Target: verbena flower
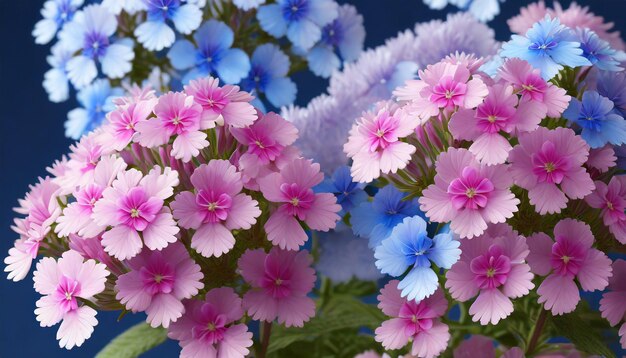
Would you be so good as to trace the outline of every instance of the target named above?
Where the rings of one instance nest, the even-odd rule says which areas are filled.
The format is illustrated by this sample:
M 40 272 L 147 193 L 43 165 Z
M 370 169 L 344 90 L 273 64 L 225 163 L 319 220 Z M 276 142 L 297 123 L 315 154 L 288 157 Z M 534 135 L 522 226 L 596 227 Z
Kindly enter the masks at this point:
M 289 57 L 277 46 L 273 44 L 264 44 L 257 47 L 252 56 L 249 72 L 242 82 L 242 87 L 246 90 L 257 96 L 264 96 L 273 106 L 278 108 L 293 103 L 295 99 L 297 91 L 295 83 L 287 76 L 290 68 L 290 64 Z M 255 105 L 262 105 L 261 100 L 256 100 Z
M 324 192 L 333 193 L 337 198 L 337 203 L 341 205 L 342 209 L 338 214 L 342 216 L 348 213 L 353 209 L 357 207 L 368 199 L 368 196 L 364 189 L 365 184 L 354 182 L 348 166 L 342 166 L 335 170 L 331 177 L 326 179 L 314 189 L 318 192 Z
M 622 117 L 626 117 L 626 72 L 616 72 L 618 73 L 601 71 L 598 77 L 598 80 L 596 85 L 598 93 L 602 96 L 607 98 L 613 102 L 616 110 L 617 110 L 621 113 Z
M 600 301 L 600 310 L 602 317 L 608 320 L 611 326 L 615 326 L 620 323 L 626 320 L 626 305 L 624 305 L 624 300 L 626 300 L 626 285 L 624 285 L 624 279 L 626 276 L 626 262 L 622 259 L 614 260 L 612 267 L 613 275 L 609 280 L 609 284 L 607 288 L 607 292 L 604 292 Z M 619 330 L 620 341 L 622 348 L 626 348 L 626 324 L 622 324 Z
M 585 197 L 585 201 L 592 207 L 601 210 L 601 215 L 604 224 L 620 243 L 626 244 L 626 177 L 622 175 L 616 175 L 611 178 L 608 184 L 601 181 L 595 181 L 595 189 L 592 193 Z
M 61 102 L 66 101 L 69 97 L 69 80 L 66 67 L 68 62 L 73 56 L 73 52 L 66 49 L 58 43 L 51 47 L 51 54 L 47 57 L 47 61 L 51 68 L 44 75 L 43 87 L 48 94 L 48 97 L 51 102 Z
M 494 17 L 500 13 L 500 2 L 504 2 L 504 0 L 423 0 L 425 4 L 429 6 L 432 9 L 440 10 L 444 8 L 449 4 L 456 6 L 462 10 L 470 13 L 482 22 L 486 22 L 491 21 Z
M 102 0 L 101 4 L 111 12 L 118 15 L 123 11 L 127 13 L 132 15 L 142 10 L 146 10 L 147 6 L 146 2 L 142 0 Z
M 626 60 L 626 53 L 612 49 L 609 44 L 609 43 L 601 39 L 592 31 L 588 29 L 578 28 L 575 31 L 578 40 L 581 44 L 580 46 L 583 51 L 583 56 L 589 60 L 592 65 L 602 70 L 616 72 L 623 70 L 619 63 Z
M 448 233 L 437 234 L 432 239 L 428 237 L 426 221 L 418 216 L 405 218 L 401 223 L 395 226 L 389 237 L 384 240 L 375 250 L 376 265 L 382 273 L 397 277 L 406 274 L 398 284 L 398 288 L 402 291 L 401 296 L 411 300 L 419 301 L 431 296 L 439 286 L 437 274 L 432 266 L 434 263 L 438 268 L 448 269 L 458 260 L 461 253 L 459 241 L 453 239 L 452 235 Z
M 605 97 L 594 91 L 585 91 L 582 96 L 582 102 L 573 97 L 568 107 L 563 114 L 566 119 L 582 128 L 581 136 L 591 148 L 599 148 L 607 144 L 617 145 L 626 144 L 626 120 L 619 114 L 614 111 L 614 105 L 612 101 Z
M 112 87 L 108 80 L 104 79 L 98 79 L 78 92 L 77 97 L 79 103 L 82 107 L 76 108 L 67 113 L 68 118 L 65 124 L 65 135 L 70 138 L 77 139 L 83 135 L 96 129 L 105 121 L 106 114 L 115 108 L 113 99 L 123 94 L 123 89 L 116 87 Z
M 259 7 L 260 5 L 264 4 L 266 0 L 233 0 L 233 3 L 239 8 L 243 10 L 247 11 L 251 9 L 255 9 Z
M 84 0 L 49 0 L 45 1 L 41 10 L 42 19 L 37 22 L 32 32 L 33 37 L 35 37 L 35 43 L 40 44 L 47 44 L 54 38 L 58 30 L 62 28 L 67 22 L 71 21 L 75 13 L 83 4 Z
M 179 33 L 184 35 L 188 35 L 199 27 L 202 20 L 202 12 L 197 5 L 190 2 L 185 4 L 181 3 L 181 0 L 142 0 L 146 9 L 147 15 L 146 21 L 142 23 L 135 29 L 134 34 L 139 42 L 147 49 L 153 51 L 159 51 L 172 45 L 175 40 L 175 33 L 170 24 L 171 22 Z

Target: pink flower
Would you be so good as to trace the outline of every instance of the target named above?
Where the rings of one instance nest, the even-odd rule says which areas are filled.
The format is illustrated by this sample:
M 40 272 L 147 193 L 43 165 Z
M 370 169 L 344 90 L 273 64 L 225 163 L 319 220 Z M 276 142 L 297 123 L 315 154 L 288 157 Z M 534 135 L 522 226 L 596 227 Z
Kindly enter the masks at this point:
M 118 276 L 123 274 L 125 270 L 124 266 L 117 260 L 108 255 L 104 250 L 104 248 L 101 243 L 102 239 L 100 236 L 91 238 L 84 238 L 70 233 L 69 238 L 69 246 L 70 250 L 77 251 L 84 259 L 93 259 L 106 265 L 108 271 Z
M 380 102 L 372 112 L 365 112 L 359 121 L 352 128 L 347 142 L 344 146 L 344 151 L 353 161 L 351 172 L 355 182 L 370 182 L 379 177 L 381 173 L 395 173 L 400 169 L 405 168 L 416 148 L 409 144 L 399 140 L 411 134 L 419 124 L 418 119 L 414 116 L 407 115 L 404 111 L 393 104 Z
M 479 105 L 488 93 L 487 85 L 478 77 L 471 78 L 470 70 L 462 64 L 454 64 L 444 61 L 428 66 L 425 70 L 419 70 L 419 80 L 408 80 L 404 86 L 395 90 L 393 94 L 403 101 L 410 101 L 408 111 L 413 115 L 417 115 L 421 120 L 422 124 L 430 118 L 438 115 L 441 109 L 451 111 L 457 108 L 473 108 Z
M 80 303 L 79 298 L 83 300 L 91 300 L 93 296 L 101 292 L 105 289 L 106 278 L 109 274 L 105 266 L 93 260 L 84 261 L 80 254 L 71 250 L 63 253 L 62 257 L 57 261 L 50 257 L 46 257 L 40 260 L 34 273 L 34 289 L 43 296 L 36 303 L 35 315 L 42 327 L 49 327 L 61 322 L 57 335 L 60 347 L 70 349 L 76 346 L 80 347 L 85 340 L 89 338 L 98 322 L 95 316 L 97 311 L 86 305 Z
M 407 300 L 401 297 L 397 280 L 392 280 L 384 287 L 378 297 L 379 302 L 378 306 L 390 319 L 384 322 L 375 331 L 375 338 L 377 342 L 381 342 L 385 349 L 398 349 L 402 348 L 412 341 L 410 353 L 414 356 L 425 358 L 436 357 L 447 348 L 450 337 L 449 328 L 440 319 L 446 312 L 448 305 L 442 290 L 438 289 L 433 295 L 421 301 Z
M 137 132 L 136 127 L 138 123 L 147 121 L 151 115 L 157 102 L 156 96 L 148 99 L 129 103 L 128 105 L 119 107 L 108 114 L 108 124 L 105 128 L 105 134 L 100 139 L 101 141 L 106 140 L 107 144 L 118 151 L 124 149 L 134 138 Z
M 177 135 L 172 144 L 171 154 L 176 158 L 187 162 L 199 154 L 200 150 L 210 145 L 203 130 L 215 126 L 201 122 L 202 107 L 194 102 L 194 98 L 179 92 L 169 92 L 159 98 L 158 102 L 154 108 L 156 119 L 138 122 L 135 127 L 138 133 L 136 141 L 146 147 L 155 147 L 168 143 L 171 137 Z
M 184 87 L 186 93 L 194 98 L 194 101 L 202 107 L 201 128 L 209 128 L 214 127 L 215 123 L 239 128 L 251 125 L 257 118 L 257 112 L 250 103 L 254 98 L 248 93 L 240 90 L 238 86 L 230 85 L 225 85 L 219 88 L 219 79 L 210 77 L 190 81 L 190 83 Z
M 94 178 L 94 170 L 103 155 L 110 154 L 111 150 L 104 147 L 96 140 L 101 131 L 97 129 L 87 135 L 82 137 L 80 141 L 74 145 L 70 146 L 71 153 L 69 154 L 69 158 L 66 169 L 62 176 L 58 176 L 52 181 L 61 187 L 58 195 L 65 195 L 70 194 L 76 190 L 93 182 Z
M 92 218 L 99 225 L 113 227 L 102 235 L 102 243 L 106 252 L 120 260 L 132 258 L 140 252 L 144 244 L 151 250 L 160 250 L 177 240 L 176 235 L 179 231 L 169 209 L 164 204 L 164 200 L 173 195 L 173 188 L 178 185 L 178 173 L 167 167 L 161 174 L 161 169 L 156 166 L 144 177 L 138 170 L 134 169 L 120 172 L 111 187 L 104 190 L 102 197 L 94 206 Z
M 494 341 L 490 338 L 482 335 L 474 334 L 469 338 L 464 340 L 454 349 L 453 354 L 453 358 L 472 358 L 476 357 L 491 358 L 496 358 L 496 351 L 494 345 Z
M 596 148 L 590 149 L 589 156 L 587 161 L 586 166 L 591 169 L 596 169 L 600 173 L 604 173 L 615 166 L 617 162 L 617 157 L 613 148 L 610 144 L 600 148 Z
M 538 289 L 539 298 L 538 303 L 544 303 L 545 310 L 551 310 L 553 315 L 558 315 L 571 312 L 575 309 L 580 298 L 578 286 L 573 279 L 577 279 L 581 288 L 585 291 L 603 290 L 608 284 L 608 279 L 612 276 L 611 261 L 604 253 L 592 247 L 594 240 L 590 227 L 585 223 L 572 219 L 563 219 L 554 228 L 554 241 L 544 233 L 538 233 L 527 238 L 530 253 L 526 259 L 534 273 L 541 276 L 547 276 Z
M 535 69 L 527 62 L 520 59 L 515 58 L 507 60 L 499 70 L 499 76 L 513 85 L 516 92 L 522 96 L 522 102 L 529 101 L 543 103 L 547 109 L 547 116 L 555 118 L 559 118 L 563 112 L 568 106 L 571 97 L 567 95 L 565 90 L 545 81 L 541 76 L 539 69 Z
M 511 31 L 518 34 L 525 34 L 535 23 L 540 21 L 549 13 L 549 9 L 547 9 L 543 0 L 538 2 L 529 4 L 527 7 L 522 7 L 520 10 L 520 14 L 512 18 L 507 21 Z
M 535 130 L 546 114 L 546 106 L 539 102 L 524 101 L 518 104 L 518 98 L 513 93 L 513 87 L 498 84 L 490 88 L 489 93 L 484 102 L 478 105 L 477 109 L 461 109 L 452 116 L 449 124 L 449 128 L 455 139 L 472 141 L 469 151 L 475 154 L 478 160 L 487 164 L 504 164 L 512 147 L 508 140 L 502 133 L 507 133 L 513 135 L 519 132 L 527 132 Z
M 173 322 L 180 318 L 185 310 L 182 301 L 196 295 L 204 286 L 202 282 L 203 276 L 200 268 L 189 255 L 182 243 L 173 243 L 161 251 L 150 251 L 146 250 L 126 263 L 132 271 L 120 276 L 116 282 L 117 299 L 129 310 L 133 312 L 146 312 L 147 316 L 146 321 L 153 327 L 162 326 L 166 328 Z
M 513 312 L 512 298 L 518 298 L 527 294 L 534 286 L 532 282 L 533 275 L 528 264 L 524 261 L 529 252 L 526 239 L 506 224 L 491 225 L 484 234 L 471 240 L 461 240 L 461 247 L 462 252 L 460 260 L 446 273 L 446 286 L 454 299 L 464 302 L 478 295 L 469 310 L 474 322 L 479 321 L 483 326 L 489 323 L 494 324 L 507 317 Z
M 594 189 L 594 184 L 590 176 L 582 166 L 586 162 L 590 148 L 581 137 L 576 135 L 570 128 L 558 128 L 551 130 L 541 126 L 535 132 L 521 134 L 518 143 L 509 154 L 509 160 L 511 164 L 511 172 L 516 184 L 528 191 L 530 202 L 539 214 L 558 213 L 565 208 L 569 198 L 574 199 L 582 199 Z
M 261 191 L 266 200 L 281 204 L 271 215 L 264 226 L 269 241 L 283 249 L 296 250 L 305 243 L 308 237 L 298 220 L 305 222 L 311 230 L 327 231 L 333 228 L 340 218 L 337 214 L 341 209 L 332 193 L 314 193 L 312 188 L 323 180 L 323 175 L 318 164 L 305 159 L 296 159 L 285 167 L 278 173 L 272 173 L 258 180 Z
M 210 358 L 214 357 L 243 358 L 250 353 L 248 348 L 253 344 L 252 335 L 245 324 L 237 323 L 244 315 L 241 298 L 230 287 L 223 287 L 210 290 L 203 301 L 195 300 L 184 301 L 186 313 L 178 320 L 170 325 L 168 332 L 169 338 L 178 340 L 182 350 L 180 354 L 180 358 Z
M 262 321 L 271 322 L 276 319 L 287 327 L 293 326 L 300 327 L 315 314 L 315 302 L 306 295 L 312 290 L 316 279 L 315 272 L 310 266 L 313 260 L 306 250 L 297 252 L 282 250 L 274 246 L 269 253 L 265 253 L 263 249 L 247 250 L 240 258 L 238 262 L 238 268 L 244 280 L 252 287 L 244 296 L 243 305 L 253 319 Z
M 191 182 L 195 188 L 195 192 L 186 191 L 177 195 L 175 200 L 171 205 L 174 217 L 180 226 L 187 229 L 194 229 L 195 232 L 191 240 L 191 247 L 205 257 L 219 257 L 223 254 L 228 252 L 234 247 L 235 239 L 231 230 L 249 229 L 255 223 L 261 212 L 258 207 L 258 202 L 246 194 L 241 193 L 243 186 L 240 173 L 227 160 L 211 160 L 208 164 L 204 164 L 197 168 L 191 176 Z
M 429 219 L 436 222 L 450 222 L 450 229 L 462 238 L 470 238 L 481 235 L 487 228 L 488 223 L 502 223 L 513 216 L 518 210 L 517 206 L 520 202 L 511 192 L 512 181 L 507 165 L 501 165 L 488 166 L 478 162 L 473 154 L 465 149 L 450 148 L 447 152 L 441 153 L 437 160 L 435 182 L 423 191 L 422 196 L 419 200 L 421 210 L 426 213 Z
M 626 261 L 619 259 L 612 264 L 613 272 L 613 276 L 610 278 L 607 290 L 603 295 L 600 301 L 600 310 L 603 318 L 606 318 L 612 326 L 615 326 L 626 319 L 626 306 L 624 303 L 626 300 Z M 621 347 L 626 349 L 626 322 L 619 329 Z
M 608 185 L 600 181 L 595 182 L 596 190 L 586 197 L 585 200 L 592 208 L 601 209 L 601 214 L 604 224 L 620 243 L 626 244 L 626 176 L 612 176 Z

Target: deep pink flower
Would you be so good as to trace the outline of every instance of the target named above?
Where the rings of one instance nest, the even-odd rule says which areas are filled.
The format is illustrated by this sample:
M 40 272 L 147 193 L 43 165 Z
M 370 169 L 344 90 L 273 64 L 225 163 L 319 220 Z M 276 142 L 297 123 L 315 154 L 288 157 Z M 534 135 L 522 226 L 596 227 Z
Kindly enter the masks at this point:
M 609 143 L 605 146 L 600 148 L 594 148 L 590 149 L 589 157 L 586 163 L 586 167 L 596 169 L 600 173 L 604 173 L 615 166 L 617 162 L 617 157 L 613 148 Z
M 380 102 L 373 111 L 364 113 L 360 120 L 351 129 L 348 141 L 344 145 L 344 151 L 353 161 L 351 171 L 353 179 L 358 182 L 370 182 L 379 177 L 381 173 L 394 173 L 398 170 L 405 168 L 416 148 L 409 144 L 399 140 L 410 135 L 419 124 L 418 118 L 407 114 L 395 104 Z
M 532 282 L 533 275 L 530 271 L 529 265 L 525 263 L 525 259 L 529 252 L 526 239 L 506 224 L 497 224 L 489 227 L 484 234 L 474 239 L 461 241 L 461 257 L 446 274 L 446 286 L 454 299 L 464 302 L 478 295 L 469 310 L 474 322 L 479 321 L 483 326 L 489 323 L 494 324 L 507 317 L 513 312 L 513 304 L 511 299 L 521 297 L 527 294 L 534 286 Z
M 271 214 L 264 226 L 269 241 L 283 249 L 296 250 L 305 243 L 308 237 L 298 220 L 305 222 L 311 230 L 327 231 L 333 228 L 340 218 L 337 214 L 341 209 L 332 193 L 314 193 L 313 187 L 320 183 L 323 179 L 319 164 L 301 158 L 295 160 L 286 166 L 278 173 L 272 173 L 258 180 L 261 191 L 266 199 L 281 205 Z
M 543 126 L 534 131 L 520 135 L 519 142 L 508 155 L 511 163 L 511 172 L 516 184 L 528 191 L 530 202 L 539 214 L 558 213 L 565 208 L 569 198 L 574 199 L 581 199 L 590 194 L 594 188 L 594 184 L 590 176 L 582 165 L 586 162 L 590 148 L 581 137 L 576 135 L 572 129 L 559 127 L 552 131 Z
M 520 94 L 522 98 L 522 102 L 527 101 L 542 103 L 546 106 L 547 116 L 555 118 L 559 118 L 568 105 L 571 97 L 567 95 L 565 90 L 545 81 L 541 76 L 539 69 L 535 69 L 527 62 L 517 58 L 507 60 L 499 70 L 498 74 L 503 80 L 507 81 L 513 85 L 516 92 Z
M 257 112 L 250 103 L 254 98 L 248 93 L 240 90 L 239 86 L 229 85 L 219 86 L 219 79 L 210 77 L 190 81 L 190 83 L 184 87 L 185 91 L 188 95 L 193 96 L 195 102 L 202 106 L 201 128 L 212 128 L 216 123 L 220 125 L 226 125 L 239 128 L 251 125 L 257 119 Z
M 127 262 L 130 272 L 120 276 L 116 282 L 117 299 L 129 310 L 133 312 L 146 312 L 147 316 L 146 321 L 153 327 L 162 326 L 166 328 L 182 316 L 185 309 L 181 301 L 195 296 L 204 286 L 202 282 L 203 276 L 199 266 L 190 257 L 183 244 L 177 242 L 169 245 L 161 251 L 153 251 L 145 250 Z
M 174 217 L 181 227 L 196 230 L 191 240 L 191 247 L 205 257 L 218 257 L 234 248 L 235 240 L 231 230 L 248 229 L 254 224 L 261 213 L 258 207 L 258 202 L 246 194 L 241 193 L 243 186 L 241 175 L 234 166 L 225 160 L 211 160 L 208 164 L 204 164 L 197 168 L 191 176 L 191 182 L 195 188 L 195 192 L 186 191 L 177 195 L 175 200 L 171 205 Z
M 419 200 L 421 210 L 433 221 L 442 223 L 449 222 L 451 230 L 463 238 L 470 238 L 481 235 L 487 228 L 488 223 L 503 223 L 518 210 L 517 206 L 520 202 L 511 192 L 512 180 L 507 166 L 502 164 L 490 166 L 479 163 L 471 152 L 465 149 L 450 148 L 447 152 L 441 153 L 437 160 L 435 182 L 423 191 L 423 195 Z
M 243 358 L 249 354 L 249 347 L 253 344 L 252 335 L 245 324 L 237 323 L 244 315 L 241 298 L 229 287 L 223 287 L 210 290 L 203 301 L 195 300 L 185 300 L 185 314 L 178 320 L 170 325 L 168 332 L 169 338 L 178 340 L 182 350 L 180 354 L 180 358 L 195 358 L 214 357 Z
M 263 249 L 247 250 L 240 258 L 238 262 L 238 268 L 244 280 L 252 287 L 244 296 L 243 305 L 253 319 L 262 321 L 271 322 L 277 319 L 279 323 L 284 324 L 288 327 L 293 326 L 300 327 L 315 314 L 315 302 L 306 295 L 312 290 L 316 279 L 315 272 L 310 266 L 312 262 L 312 258 L 306 250 L 300 251 L 287 251 L 274 247 L 266 254 Z
M 134 138 L 137 132 L 136 127 L 138 123 L 146 121 L 152 113 L 157 102 L 156 96 L 149 99 L 132 102 L 125 106 L 121 106 L 107 115 L 108 123 L 104 130 L 105 134 L 100 139 L 100 141 L 105 141 L 116 150 L 121 150 L 127 146 Z
M 446 312 L 448 305 L 442 290 L 438 289 L 433 295 L 419 302 L 412 300 L 408 301 L 401 297 L 401 292 L 398 288 L 398 280 L 394 280 L 386 284 L 378 298 L 378 306 L 390 319 L 385 321 L 375 331 L 377 342 L 381 342 L 385 349 L 398 349 L 402 348 L 412 341 L 412 345 L 410 351 L 411 355 L 423 358 L 436 357 L 447 348 L 450 337 L 449 328 L 440 319 Z
M 446 61 L 442 61 L 436 64 L 427 66 L 425 70 L 419 70 L 419 80 L 408 80 L 404 86 L 395 90 L 394 95 L 400 100 L 410 102 L 407 110 L 410 114 L 419 116 L 422 124 L 430 118 L 438 115 L 441 109 L 452 111 L 456 108 L 473 108 L 479 105 L 488 93 L 487 85 L 478 77 L 472 77 L 469 69 L 462 64 L 453 64 Z
M 169 209 L 164 205 L 164 200 L 173 195 L 173 188 L 178 185 L 178 173 L 167 166 L 162 174 L 160 167 L 156 166 L 144 177 L 138 170 L 134 169 L 120 172 L 111 187 L 104 190 L 102 197 L 94 206 L 92 218 L 99 225 L 112 227 L 104 233 L 102 242 L 106 252 L 121 260 L 132 258 L 140 252 L 144 244 L 151 250 L 160 250 L 177 240 L 176 235 L 179 231 Z
M 612 177 L 608 185 L 600 181 L 595 182 L 596 190 L 589 195 L 585 197 L 585 201 L 593 208 L 600 209 L 604 224 L 620 243 L 626 244 L 626 176 L 615 176 Z
M 156 147 L 167 143 L 174 134 L 176 137 L 173 142 L 171 154 L 176 158 L 188 162 L 193 157 L 198 155 L 200 150 L 210 145 L 205 134 L 202 130 L 213 127 L 211 126 L 204 127 L 201 122 L 202 107 L 194 101 L 193 97 L 180 92 L 169 92 L 159 98 L 158 102 L 154 108 L 156 118 L 150 120 L 138 122 L 135 126 L 138 133 L 136 140 L 143 146 L 148 147 Z
M 61 322 L 57 335 L 60 347 L 70 349 L 76 346 L 80 347 L 85 340 L 89 338 L 98 322 L 95 317 L 96 310 L 79 302 L 78 298 L 85 300 L 91 300 L 93 296 L 101 292 L 105 289 L 106 278 L 109 274 L 104 264 L 97 263 L 93 260 L 84 261 L 80 254 L 71 250 L 63 253 L 62 257 L 56 261 L 52 258 L 46 257 L 40 260 L 34 273 L 34 289 L 44 296 L 36 302 L 35 314 L 42 327 L 49 327 Z
M 478 159 L 487 164 L 504 164 L 512 147 L 507 138 L 503 136 L 504 132 L 511 135 L 521 132 L 527 132 L 535 130 L 546 114 L 546 106 L 540 102 L 523 101 L 518 105 L 518 99 L 511 86 L 495 85 L 489 88 L 489 93 L 483 102 L 475 109 L 461 109 L 451 116 L 449 128 L 455 139 L 473 141 L 469 149 Z
M 541 276 L 547 276 L 538 289 L 539 303 L 544 303 L 544 308 L 550 311 L 555 315 L 572 312 L 580 299 L 578 287 L 574 280 L 577 279 L 583 291 L 603 290 L 608 284 L 608 279 L 612 276 L 611 261 L 602 251 L 592 248 L 594 237 L 589 226 L 582 222 L 572 219 L 563 219 L 554 227 L 554 240 L 544 233 L 538 233 L 528 237 L 527 242 L 531 252 L 526 259 L 534 273 Z
M 624 303 L 626 300 L 626 261 L 619 259 L 612 264 L 613 272 L 613 276 L 610 278 L 607 290 L 603 295 L 600 301 L 600 309 L 603 318 L 606 318 L 613 327 L 626 320 L 626 306 Z M 622 348 L 626 349 L 626 322 L 619 328 L 620 341 Z

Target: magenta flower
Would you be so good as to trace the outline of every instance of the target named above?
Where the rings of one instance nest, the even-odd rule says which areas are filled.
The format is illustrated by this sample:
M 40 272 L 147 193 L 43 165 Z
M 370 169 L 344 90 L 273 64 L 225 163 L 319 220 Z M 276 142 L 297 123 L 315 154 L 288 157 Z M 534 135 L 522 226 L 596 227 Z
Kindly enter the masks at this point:
M 159 98 L 158 102 L 154 108 L 156 119 L 138 122 L 135 127 L 138 133 L 136 141 L 146 147 L 154 147 L 167 144 L 171 137 L 177 135 L 172 144 L 171 154 L 177 159 L 187 162 L 199 154 L 199 150 L 209 146 L 206 135 L 202 130 L 212 128 L 216 124 L 201 122 L 202 107 L 194 101 L 194 97 L 178 92 L 169 92 Z
M 626 244 L 626 176 L 612 176 L 608 185 L 600 181 L 595 182 L 596 190 L 589 195 L 585 197 L 585 201 L 592 207 L 597 209 L 601 209 L 601 214 L 604 224 L 620 243 Z
M 122 150 L 136 137 L 137 131 L 136 127 L 138 123 L 147 121 L 151 115 L 157 103 L 157 99 L 154 97 L 148 99 L 132 102 L 126 105 L 120 106 L 115 110 L 108 114 L 108 124 L 105 128 L 105 137 L 109 145 L 116 150 Z
M 477 159 L 486 164 L 504 164 L 512 147 L 503 133 L 514 135 L 519 132 L 528 132 L 536 129 L 546 114 L 546 106 L 540 102 L 522 101 L 518 106 L 518 98 L 513 93 L 513 86 L 495 85 L 489 88 L 489 93 L 483 102 L 475 109 L 461 109 L 452 116 L 449 124 L 449 128 L 455 139 L 472 141 L 469 151 L 476 155 Z
M 190 81 L 184 88 L 187 94 L 194 97 L 194 101 L 202 107 L 201 128 L 212 128 L 216 123 L 220 125 L 226 125 L 239 128 L 251 125 L 257 118 L 257 113 L 254 107 L 250 103 L 254 98 L 248 93 L 240 90 L 239 86 L 229 85 L 219 86 L 219 79 L 210 77 Z
M 511 164 L 511 173 L 517 185 L 527 190 L 530 202 L 539 214 L 558 213 L 565 208 L 569 198 L 574 199 L 581 199 L 591 193 L 594 188 L 594 184 L 590 176 L 582 166 L 586 162 L 590 148 L 581 137 L 576 135 L 573 130 L 566 128 L 558 128 L 551 130 L 541 126 L 535 131 L 519 135 L 519 144 L 514 147 L 509 154 L 509 160 Z
M 276 320 L 287 327 L 293 326 L 300 327 L 315 314 L 315 302 L 306 295 L 312 290 L 316 279 L 315 272 L 311 267 L 312 259 L 307 250 L 299 251 L 287 251 L 274 247 L 267 254 L 262 249 L 248 250 L 239 258 L 238 267 L 243 278 L 252 288 L 244 295 L 243 304 L 249 315 L 255 320 L 270 322 Z
M 264 226 L 269 241 L 283 249 L 296 250 L 305 243 L 308 237 L 298 220 L 303 221 L 311 230 L 327 231 L 333 228 L 340 218 L 338 214 L 342 207 L 336 203 L 336 197 L 331 193 L 315 193 L 312 189 L 324 179 L 319 164 L 300 158 L 287 165 L 278 173 L 272 173 L 257 180 L 261 191 L 266 199 L 280 205 L 271 215 Z
M 173 188 L 179 184 L 177 172 L 168 167 L 162 173 L 160 168 L 156 166 L 144 177 L 136 168 L 121 172 L 111 186 L 103 191 L 102 198 L 94 205 L 92 218 L 99 225 L 112 227 L 104 233 L 102 243 L 106 252 L 120 260 L 128 259 L 137 255 L 145 244 L 150 250 L 160 250 L 177 240 L 176 234 L 180 231 L 169 210 L 164 204 L 164 200 L 173 195 Z
M 525 259 L 529 252 L 526 239 L 506 224 L 497 224 L 489 227 L 484 234 L 471 240 L 461 240 L 461 247 L 462 252 L 460 260 L 446 273 L 446 286 L 454 299 L 464 302 L 478 295 L 469 310 L 474 322 L 479 321 L 483 326 L 489 323 L 494 324 L 507 317 L 513 312 L 513 304 L 511 299 L 521 297 L 527 294 L 535 286 L 532 282 L 533 275 L 530 271 L 529 265 L 525 263 Z
M 409 144 L 399 140 L 411 134 L 419 124 L 419 118 L 408 115 L 394 104 L 379 102 L 372 112 L 365 112 L 361 118 L 353 127 L 347 142 L 344 146 L 344 151 L 353 161 L 351 172 L 353 179 L 357 182 L 370 182 L 379 177 L 381 173 L 395 173 L 400 169 L 405 168 L 416 148 Z
M 191 247 L 205 257 L 219 257 L 234 248 L 235 240 L 231 230 L 248 229 L 254 224 L 261 213 L 258 207 L 258 202 L 246 194 L 241 193 L 243 186 L 241 175 L 234 166 L 225 160 L 211 160 L 208 164 L 204 164 L 195 169 L 190 178 L 196 192 L 185 191 L 177 195 L 175 200 L 171 205 L 174 217 L 180 226 L 187 229 L 194 229 L 195 233 L 191 239 Z
M 626 261 L 619 259 L 612 264 L 613 272 L 613 276 L 610 278 L 607 290 L 603 295 L 600 301 L 600 310 L 603 318 L 607 319 L 612 327 L 626 320 L 626 306 L 624 303 L 626 300 Z M 626 322 L 619 328 L 620 341 L 622 348 L 626 349 Z
M 63 253 L 62 257 L 57 261 L 50 257 L 46 257 L 40 260 L 34 273 L 34 289 L 43 296 L 36 303 L 35 315 L 42 327 L 49 327 L 61 322 L 57 335 L 60 347 L 70 349 L 75 346 L 80 347 L 85 340 L 89 338 L 98 322 L 96 318 L 96 310 L 82 303 L 77 299 L 91 300 L 93 296 L 104 291 L 106 278 L 109 274 L 104 264 L 97 263 L 93 260 L 84 261 L 80 254 L 71 250 Z
M 534 273 L 541 276 L 547 276 L 538 289 L 539 303 L 544 303 L 544 308 L 551 311 L 554 316 L 574 311 L 580 299 L 579 288 L 575 282 L 576 278 L 581 288 L 585 291 L 603 290 L 608 284 L 608 279 L 612 276 L 611 261 L 602 251 L 592 248 L 594 237 L 589 226 L 583 222 L 572 219 L 563 219 L 554 227 L 554 240 L 544 233 L 538 233 L 528 237 L 527 242 L 531 252 L 526 259 Z
M 457 108 L 474 108 L 480 104 L 488 93 L 487 85 L 477 76 L 472 77 L 469 69 L 461 63 L 455 64 L 446 61 L 442 61 L 417 72 L 420 80 L 408 80 L 404 86 L 395 90 L 394 94 L 399 100 L 410 101 L 408 110 L 411 114 L 416 115 L 421 119 L 422 124 L 430 118 L 438 115 L 441 109 L 451 111 Z
M 522 96 L 522 102 L 526 101 L 530 101 L 542 103 L 546 106 L 547 112 L 547 116 L 554 118 L 559 118 L 563 112 L 568 106 L 571 97 L 567 95 L 565 90 L 545 81 L 542 77 L 539 69 L 535 69 L 527 62 L 518 58 L 513 58 L 507 60 L 499 70 L 498 74 L 503 80 L 507 81 L 513 85 L 516 92 Z
M 421 210 L 433 221 L 442 223 L 449 222 L 451 230 L 462 238 L 470 238 L 481 235 L 487 228 L 488 223 L 503 223 L 518 210 L 517 205 L 521 202 L 509 191 L 513 183 L 507 165 L 497 165 L 489 166 L 479 163 L 471 152 L 465 149 L 450 148 L 447 152 L 441 153 L 437 160 L 435 182 L 423 191 L 422 196 L 419 200 Z
M 438 289 L 432 296 L 417 302 L 413 300 L 408 301 L 400 296 L 401 290 L 397 288 L 399 281 L 393 280 L 386 284 L 377 298 L 379 302 L 378 306 L 390 319 L 385 321 L 375 331 L 375 340 L 382 343 L 385 349 L 398 349 L 402 348 L 412 341 L 410 355 L 422 358 L 436 357 L 446 349 L 450 338 L 449 327 L 439 319 L 446 313 L 448 305 L 442 290 Z
M 185 310 L 182 300 L 194 297 L 203 286 L 203 275 L 200 268 L 189 255 L 182 243 L 172 243 L 161 251 L 145 251 L 126 262 L 131 271 L 120 276 L 116 282 L 117 299 L 129 310 L 133 312 L 146 312 L 147 316 L 146 321 L 153 327 L 162 326 L 166 328 L 182 316 Z
M 614 167 L 617 163 L 617 157 L 612 145 L 608 144 L 603 147 L 599 148 L 594 148 L 590 149 L 589 156 L 586 163 L 586 167 L 596 169 L 600 173 L 606 173 L 610 169 Z
M 185 314 L 178 320 L 170 325 L 168 332 L 169 338 L 178 340 L 182 350 L 180 354 L 180 358 L 216 357 L 243 358 L 249 354 L 249 347 L 253 344 L 252 335 L 245 324 L 237 323 L 244 315 L 241 298 L 229 287 L 213 288 L 207 292 L 203 301 L 195 300 L 185 300 Z

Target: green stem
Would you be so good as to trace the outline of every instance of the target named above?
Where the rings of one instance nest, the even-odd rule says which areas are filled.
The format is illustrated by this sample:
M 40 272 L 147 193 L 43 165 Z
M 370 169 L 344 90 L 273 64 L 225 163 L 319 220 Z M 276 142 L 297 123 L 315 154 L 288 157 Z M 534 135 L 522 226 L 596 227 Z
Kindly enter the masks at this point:
M 547 311 L 542 308 L 537 319 L 534 329 L 527 346 L 526 354 L 532 354 L 536 348 L 543 329 L 545 325 L 548 316 Z
M 264 322 L 263 325 L 262 340 L 260 350 L 258 353 L 258 357 L 261 358 L 265 358 L 267 353 L 267 350 L 269 345 L 272 327 L 272 323 L 270 322 Z

